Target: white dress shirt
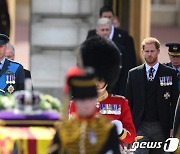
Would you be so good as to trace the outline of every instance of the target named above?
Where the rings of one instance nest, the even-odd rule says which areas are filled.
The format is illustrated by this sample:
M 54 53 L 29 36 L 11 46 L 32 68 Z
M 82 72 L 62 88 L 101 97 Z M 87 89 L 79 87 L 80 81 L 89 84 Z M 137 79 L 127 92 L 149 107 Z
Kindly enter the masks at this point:
M 112 40 L 113 39 L 114 31 L 114 26 L 112 24 L 111 32 L 109 38 L 110 39 Z
M 0 69 L 1 71 L 4 64 L 5 60 L 5 57 L 0 63 Z
M 151 67 L 153 67 L 155 71 L 153 73 L 153 80 L 157 72 L 159 66 L 159 62 L 157 63 L 153 66 L 151 66 L 146 63 L 145 62 L 146 73 L 148 81 L 149 79 L 149 71 Z

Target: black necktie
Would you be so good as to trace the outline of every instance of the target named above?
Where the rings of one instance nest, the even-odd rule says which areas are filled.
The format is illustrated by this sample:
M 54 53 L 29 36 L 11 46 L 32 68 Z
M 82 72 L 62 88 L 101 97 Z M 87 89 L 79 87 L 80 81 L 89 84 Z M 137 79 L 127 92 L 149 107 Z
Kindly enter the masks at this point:
M 155 70 L 152 66 L 149 70 L 149 81 L 153 81 L 154 77 L 153 73 L 154 73 Z

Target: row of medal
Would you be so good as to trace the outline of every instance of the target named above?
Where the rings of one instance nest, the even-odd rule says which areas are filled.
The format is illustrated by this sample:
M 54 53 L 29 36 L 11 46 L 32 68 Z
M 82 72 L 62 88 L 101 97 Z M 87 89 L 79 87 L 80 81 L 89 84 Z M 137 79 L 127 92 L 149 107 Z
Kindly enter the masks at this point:
M 163 76 L 165 77 L 160 77 L 160 86 L 168 86 L 173 84 L 172 81 L 172 76 Z
M 6 84 L 15 84 L 15 74 L 11 75 L 6 75 Z
M 13 84 L 17 83 L 15 81 L 15 74 L 7 74 L 6 77 L 6 84 L 8 85 L 9 84 L 8 88 L 7 89 L 10 94 L 12 94 L 14 91 L 15 90 Z
M 109 114 L 120 115 L 121 113 L 121 106 L 118 104 L 100 104 L 100 113 L 103 114 Z

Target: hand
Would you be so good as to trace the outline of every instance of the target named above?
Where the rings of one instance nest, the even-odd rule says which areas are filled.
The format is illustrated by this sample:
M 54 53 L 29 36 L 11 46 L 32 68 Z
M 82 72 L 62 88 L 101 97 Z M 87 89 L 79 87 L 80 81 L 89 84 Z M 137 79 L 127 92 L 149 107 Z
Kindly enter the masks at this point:
M 115 124 L 117 129 L 118 135 L 120 135 L 121 134 L 123 130 L 123 126 L 121 121 L 117 120 L 114 120 L 110 122 L 114 124 Z

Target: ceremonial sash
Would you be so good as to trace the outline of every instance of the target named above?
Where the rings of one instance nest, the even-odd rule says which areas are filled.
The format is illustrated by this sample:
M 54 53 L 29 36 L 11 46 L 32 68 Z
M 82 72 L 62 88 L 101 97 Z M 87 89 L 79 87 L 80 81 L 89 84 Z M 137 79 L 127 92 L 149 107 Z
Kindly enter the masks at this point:
M 6 81 L 6 77 L 7 75 L 6 72 L 10 72 L 14 73 L 15 74 L 19 66 L 19 64 L 14 63 L 10 62 L 10 66 L 9 64 L 7 71 L 4 73 L 2 75 L 0 78 L 0 95 L 4 94 L 5 91 L 4 90 L 7 85 Z

